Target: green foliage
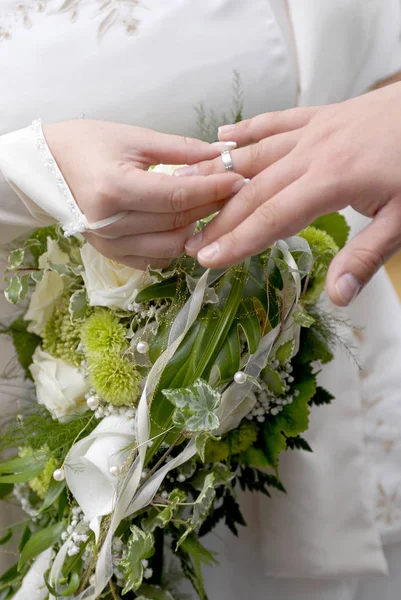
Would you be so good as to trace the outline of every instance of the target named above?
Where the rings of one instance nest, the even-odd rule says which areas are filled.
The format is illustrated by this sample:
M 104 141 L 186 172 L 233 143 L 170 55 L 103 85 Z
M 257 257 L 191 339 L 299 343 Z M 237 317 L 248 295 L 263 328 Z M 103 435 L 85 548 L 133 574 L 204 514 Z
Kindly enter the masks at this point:
M 84 435 L 89 435 L 98 424 L 92 413 L 87 413 L 78 417 L 67 423 L 61 423 L 53 418 L 47 410 L 38 405 L 34 405 L 31 410 L 24 415 L 23 419 L 18 417 L 1 423 L 0 449 L 28 446 L 36 453 L 46 447 L 48 451 L 44 458 L 44 463 L 51 455 L 62 462 L 74 441 L 78 441 Z M 32 460 L 28 457 L 24 459 L 20 458 L 14 460 L 25 461 L 32 466 Z
M 143 584 L 138 591 L 138 595 L 136 600 L 174 600 L 174 599 L 170 592 L 166 590 L 161 589 L 160 587 L 151 585 Z
M 312 271 L 309 282 L 308 287 L 304 296 L 304 301 L 307 303 L 315 302 L 320 296 L 324 289 L 325 285 L 327 270 L 332 259 L 337 253 L 339 248 L 331 236 L 322 229 L 309 226 L 299 233 L 299 236 L 304 238 L 308 243 L 312 252 L 314 260 Z
M 157 510 L 154 508 L 149 511 L 149 516 L 141 521 L 141 527 L 145 533 L 153 533 L 157 527 L 163 529 L 173 519 L 179 508 L 179 504 L 184 503 L 188 495 L 180 489 L 174 489 L 170 494 L 168 500 L 169 504 L 162 510 Z
M 216 495 L 214 484 L 215 482 L 215 475 L 211 473 L 205 477 L 203 487 L 199 495 L 193 505 L 192 515 L 187 524 L 187 528 L 177 543 L 177 548 L 179 548 L 187 538 L 189 534 L 202 524 L 203 522 L 208 516 Z
M 310 403 L 311 404 L 319 406 L 324 405 L 330 404 L 334 400 L 334 396 L 324 388 L 319 386 L 316 389 L 316 391 L 315 395 L 311 398 Z
M 21 316 L 12 323 L 8 331 L 11 335 L 18 359 L 19 362 L 25 373 L 26 377 L 32 379 L 32 377 L 29 368 L 32 363 L 32 358 L 35 351 L 41 340 L 40 337 L 35 334 L 28 332 L 27 327 L 27 323 Z
M 104 354 L 90 355 L 88 358 L 88 369 L 90 382 L 102 399 L 116 406 L 126 406 L 134 404 L 138 401 L 141 389 L 140 385 L 142 378 L 132 361 L 127 357 L 105 352 Z
M 42 500 L 46 497 L 50 484 L 53 480 L 52 476 L 54 471 L 58 466 L 58 461 L 51 456 L 46 462 L 41 473 L 29 481 L 29 485 L 33 491 L 35 491 Z M 32 448 L 28 447 L 23 447 L 19 452 L 19 456 L 23 458 L 28 457 L 35 458 Z M 46 452 L 46 450 L 39 455 L 39 460 Z
M 238 478 L 239 485 L 243 491 L 247 490 L 251 492 L 259 492 L 269 497 L 270 495 L 268 487 L 271 487 L 285 493 L 286 491 L 280 480 L 276 476 L 263 472 L 258 469 L 248 466 L 242 466 L 240 469 L 240 474 Z
M 119 563 L 119 567 L 124 573 L 126 583 L 122 593 L 123 595 L 131 591 L 135 591 L 139 589 L 142 583 L 144 571 L 142 561 L 151 557 L 154 553 L 154 539 L 152 533 L 146 533 L 135 525 L 131 525 L 131 535 L 128 541 L 127 548 L 127 556 Z
M 56 302 L 55 308 L 52 316 L 46 325 L 43 335 L 43 341 L 42 345 L 44 350 L 54 357 L 59 358 L 75 366 L 79 366 L 83 358 L 83 354 L 78 350 L 81 340 L 80 329 L 77 324 L 72 322 L 69 308 L 70 306 L 70 296 L 64 293 Z
M 216 412 L 220 405 L 221 399 L 221 394 L 215 390 L 202 379 L 197 379 L 191 387 L 178 389 L 167 389 L 162 391 L 163 395 L 175 406 L 173 421 L 176 425 L 190 433 L 195 433 L 216 430 L 219 426 L 219 421 Z
M 296 437 L 308 428 L 309 420 L 309 408 L 308 403 L 315 393 L 316 390 L 314 377 L 310 377 L 295 385 L 294 389 L 299 391 L 299 396 L 294 398 L 292 403 L 283 407 L 283 409 L 276 417 L 267 419 L 263 428 L 264 440 L 264 453 L 268 464 L 276 470 L 278 466 L 278 455 L 287 448 L 286 438 L 291 437 Z
M 193 534 L 188 536 L 176 550 L 178 556 L 184 573 L 191 582 L 200 599 L 201 600 L 208 600 L 205 592 L 202 571 L 202 565 L 206 565 L 210 566 L 217 563 L 212 553 L 211 553 L 203 546 L 195 535 Z
M 325 231 L 334 241 L 338 247 L 340 249 L 345 246 L 350 232 L 350 228 L 344 216 L 338 213 L 330 213 L 332 214 L 322 216 L 315 220 L 312 224 L 313 227 Z
M 300 436 L 295 436 L 297 437 L 291 437 L 287 438 L 287 449 L 297 450 L 301 450 L 309 452 L 312 452 L 312 449 L 306 440 Z
M 258 433 L 258 427 L 256 423 L 249 421 L 243 421 L 238 428 L 229 432 L 223 436 L 221 440 L 214 440 L 212 439 L 207 442 L 205 456 L 205 462 L 210 463 L 223 462 L 230 457 L 235 456 L 244 452 L 257 441 Z
M 64 522 L 59 522 L 49 526 L 44 529 L 37 532 L 29 539 L 23 548 L 20 557 L 18 565 L 19 570 L 28 562 L 50 547 L 51 547 L 59 541 L 65 528 Z
M 245 526 L 247 525 L 241 512 L 240 507 L 233 494 L 233 490 L 227 487 L 224 491 L 223 496 L 219 505 L 213 508 L 208 517 L 203 523 L 199 531 L 199 536 L 201 537 L 211 532 L 217 525 L 220 521 L 224 521 L 225 524 L 235 536 L 238 536 L 238 526 Z

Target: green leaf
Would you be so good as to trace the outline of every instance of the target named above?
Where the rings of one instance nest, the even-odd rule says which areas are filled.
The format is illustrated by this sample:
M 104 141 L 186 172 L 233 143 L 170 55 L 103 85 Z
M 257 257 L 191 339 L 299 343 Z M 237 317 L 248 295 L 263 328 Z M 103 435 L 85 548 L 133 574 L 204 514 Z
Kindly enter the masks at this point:
M 305 451 L 310 452 L 312 452 L 312 449 L 306 440 L 300 436 L 295 436 L 297 437 L 291 437 L 287 438 L 287 448 L 292 450 L 296 449 Z
M 21 553 L 24 547 L 32 535 L 32 532 L 30 528 L 29 524 L 27 524 L 24 529 L 21 536 L 18 549 L 19 549 L 19 553 Z
M 82 288 L 73 293 L 70 299 L 69 304 L 69 311 L 72 321 L 75 321 L 84 319 L 86 315 L 87 305 L 87 300 L 86 289 Z
M 14 485 L 13 484 L 9 484 L 1 483 L 0 486 L 0 499 L 4 499 L 6 497 L 13 491 L 14 487 Z
M 161 281 L 151 285 L 145 288 L 138 293 L 135 299 L 135 303 L 141 303 L 146 302 L 151 300 L 177 298 L 177 289 L 180 284 L 185 289 L 185 284 L 181 282 L 179 283 L 176 277 L 168 279 L 164 279 Z M 182 292 L 182 289 L 179 290 Z
M 32 333 L 27 330 L 28 324 L 22 317 L 20 317 L 12 323 L 9 331 L 12 337 L 13 343 L 17 354 L 18 360 L 25 373 L 28 378 L 32 379 L 29 367 L 32 363 L 32 358 L 37 346 L 41 343 L 41 338 L 35 334 Z
M 20 277 L 21 287 L 20 299 L 24 299 L 27 295 L 29 291 L 29 286 L 30 274 L 25 274 Z
M 262 374 L 263 380 L 266 384 L 270 392 L 277 396 L 284 394 L 285 388 L 285 383 L 280 377 L 278 372 L 274 370 L 268 365 L 263 369 Z
M 61 522 L 52 525 L 36 533 L 28 540 L 21 553 L 18 565 L 18 569 L 21 570 L 21 567 L 44 551 L 58 542 L 65 528 L 65 524 Z
M 14 269 L 18 267 L 23 263 L 24 259 L 25 251 L 23 248 L 19 248 L 12 251 L 9 256 L 8 260 L 10 267 Z
M 246 452 L 241 455 L 242 461 L 246 465 L 254 467 L 265 468 L 271 466 L 269 461 L 264 452 L 262 448 L 250 447 Z
M 189 571 L 190 578 L 201 600 L 206 600 L 202 571 L 202 565 L 213 566 L 211 565 L 218 564 L 212 553 L 207 550 L 200 542 L 198 538 L 193 534 L 191 534 L 183 541 L 179 550 L 179 555 L 182 560 Z
M 331 236 L 340 249 L 345 246 L 349 235 L 350 229 L 345 217 L 336 212 L 331 214 L 322 216 L 315 220 L 311 225 L 316 228 L 323 230 Z
M 0 582 L 2 585 L 6 584 L 11 583 L 17 579 L 19 579 L 21 576 L 18 570 L 18 565 L 16 562 L 13 566 L 4 573 L 2 575 L 0 578 Z
M 11 529 L 9 530 L 8 530 L 7 534 L 0 538 L 0 545 L 4 545 L 5 544 L 12 538 L 13 534 L 13 530 Z
M 40 512 L 42 512 L 48 508 L 53 505 L 65 488 L 65 482 L 57 482 L 52 477 L 49 487 L 47 491 L 46 496 L 40 509 Z
M 332 394 L 325 389 L 325 388 L 319 386 L 316 388 L 316 392 L 315 395 L 311 398 L 310 403 L 310 404 L 317 405 L 317 406 L 330 404 L 335 398 Z
M 14 276 L 11 280 L 9 285 L 6 289 L 4 293 L 6 298 L 10 303 L 15 304 L 19 302 L 23 288 L 19 276 Z
M 312 326 L 314 324 L 315 320 L 302 306 L 298 305 L 296 310 L 293 313 L 293 318 L 295 323 L 302 327 L 308 328 Z
M 294 340 L 289 340 L 280 346 L 279 346 L 275 354 L 275 359 L 279 361 L 280 364 L 284 364 L 290 361 L 293 355 L 295 344 Z
M 0 476 L 0 483 L 24 483 L 28 482 L 39 475 L 43 472 L 45 466 L 45 462 L 34 462 L 31 458 L 31 466 L 23 470 L 23 471 L 12 474 Z
M 274 418 L 269 418 L 266 422 L 263 429 L 264 437 L 264 454 L 269 465 L 275 469 L 278 467 L 278 455 L 287 448 L 287 437 L 296 437 L 307 429 L 309 424 L 309 408 L 308 403 L 315 393 L 316 390 L 314 377 L 309 377 L 294 386 L 292 390 L 297 390 L 299 393 L 298 397 L 294 397 L 293 402 L 289 405 L 284 406 L 283 410 Z
M 207 443 L 210 438 L 213 437 L 209 432 L 204 432 L 196 436 L 195 441 L 195 445 L 199 456 L 203 463 L 204 461 L 205 463 L 205 452 Z
M 174 405 L 176 409 L 173 416 L 173 422 L 180 427 L 191 433 L 209 431 L 213 431 L 219 427 L 219 420 L 216 413 L 221 401 L 221 394 L 215 390 L 202 379 L 198 379 L 190 388 L 168 389 L 162 391 L 163 395 Z
M 216 492 L 214 487 L 215 477 L 214 473 L 211 473 L 206 476 L 203 487 L 193 506 L 193 511 L 191 519 L 188 522 L 188 527 L 184 534 L 181 537 L 177 544 L 177 548 L 179 548 L 188 536 L 194 529 L 202 524 L 202 523 L 208 516 L 216 496 Z
M 148 518 L 141 520 L 141 527 L 145 533 L 153 533 L 157 527 L 162 529 L 170 522 L 173 517 L 174 513 L 174 508 L 171 506 L 167 506 L 163 509 L 158 511 L 155 509 Z
M 139 596 L 137 596 L 136 600 L 174 600 L 173 596 L 167 591 L 161 589 L 160 587 L 146 584 L 143 584 L 138 591 Z
M 131 525 L 131 535 L 128 541 L 127 548 L 127 555 L 119 564 L 119 568 L 123 570 L 125 576 L 126 584 L 122 593 L 123 595 L 131 591 L 137 591 L 140 587 L 142 583 L 144 571 L 142 560 L 150 558 L 154 553 L 154 539 L 152 533 L 146 533 L 135 525 Z

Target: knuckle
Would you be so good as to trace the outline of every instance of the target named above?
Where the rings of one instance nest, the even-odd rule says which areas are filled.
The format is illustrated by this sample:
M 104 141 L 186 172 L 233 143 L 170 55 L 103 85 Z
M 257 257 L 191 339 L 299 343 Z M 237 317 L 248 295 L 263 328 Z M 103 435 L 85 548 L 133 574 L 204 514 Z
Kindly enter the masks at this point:
M 258 164 L 263 160 L 264 152 L 264 145 L 262 141 L 260 141 L 250 146 L 250 156 L 252 163 L 257 164 Z
M 173 224 L 173 229 L 180 229 L 184 227 L 188 224 L 188 218 L 185 212 L 181 211 L 176 213 L 173 215 L 172 226 Z
M 375 248 L 359 248 L 354 251 L 354 256 L 353 256 L 355 263 L 359 266 L 358 270 L 371 274 L 375 272 L 384 264 L 385 260 L 382 254 L 379 249 Z
M 187 195 L 186 191 L 182 188 L 177 187 L 172 190 L 170 194 L 169 202 L 172 212 L 177 213 L 181 212 L 186 209 L 187 199 Z
M 278 219 L 277 215 L 276 210 L 271 203 L 267 201 L 258 208 L 256 212 L 258 217 L 265 225 L 271 231 L 277 230 L 278 224 Z

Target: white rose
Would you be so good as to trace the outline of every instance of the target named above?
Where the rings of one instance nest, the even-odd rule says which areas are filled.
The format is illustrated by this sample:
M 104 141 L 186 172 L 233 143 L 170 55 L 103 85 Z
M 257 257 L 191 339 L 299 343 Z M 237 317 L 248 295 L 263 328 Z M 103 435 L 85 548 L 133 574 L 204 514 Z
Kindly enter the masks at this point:
M 119 477 L 110 473 L 111 467 L 122 468 L 130 450 L 127 447 L 135 442 L 135 436 L 134 421 L 122 416 L 113 415 L 103 419 L 90 435 L 76 443 L 71 449 L 67 457 L 65 464 L 66 483 L 90 523 L 91 528 L 98 535 L 101 517 L 108 514 L 112 511 Z
M 62 278 L 57 272 L 49 270 L 45 270 L 42 280 L 36 286 L 31 298 L 28 310 L 23 318 L 30 322 L 27 330 L 38 335 L 42 334 L 48 321 L 52 316 L 55 304 L 60 295 L 63 291 L 63 283 Z M 42 269 L 47 269 L 50 263 L 57 264 L 66 264 L 69 260 L 68 255 L 61 251 L 56 241 L 49 237 L 47 238 L 47 250 L 39 259 L 39 267 Z
M 83 276 L 85 283 L 90 305 L 119 308 L 125 310 L 130 310 L 131 305 L 135 302 L 135 297 L 140 290 L 149 285 L 155 281 L 146 272 L 123 265 L 106 258 L 98 252 L 89 244 L 85 244 L 81 249 L 81 255 L 84 266 Z
M 23 579 L 22 584 L 20 588 L 13 597 L 14 600 L 45 600 L 48 596 L 49 592 L 46 586 L 44 577 L 47 570 L 49 569 L 52 555 L 52 549 L 50 548 L 37 556 L 30 569 Z
M 36 391 L 39 404 L 44 405 L 60 422 L 66 422 L 75 415 L 86 409 L 86 404 L 85 395 L 89 388 L 89 382 L 81 372 L 75 367 L 58 358 L 55 358 L 38 347 L 33 356 L 33 363 L 30 368 L 36 387 Z

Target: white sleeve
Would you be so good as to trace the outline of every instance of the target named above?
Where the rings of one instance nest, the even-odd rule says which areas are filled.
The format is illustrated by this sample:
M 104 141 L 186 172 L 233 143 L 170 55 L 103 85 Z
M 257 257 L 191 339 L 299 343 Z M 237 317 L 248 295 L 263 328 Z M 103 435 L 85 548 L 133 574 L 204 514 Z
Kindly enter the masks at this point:
M 35 227 L 46 225 L 57 221 L 62 224 L 66 232 L 70 234 L 85 230 L 87 225 L 86 220 L 79 209 L 59 168 L 46 143 L 40 121 L 35 121 L 32 126 L 4 135 L 0 137 L 0 168 L 6 181 L 15 193 L 10 197 L 10 193 L 0 194 L 0 226 L 3 230 L 6 226 L 14 224 Z
M 80 209 L 47 144 L 39 119 L 29 127 L 4 135 L 0 137 L 0 169 L 9 185 L 21 200 L 25 207 L 25 219 L 27 210 L 32 218 L 31 227 L 42 226 L 56 221 L 62 224 L 66 237 L 87 231 L 95 231 L 112 224 L 122 218 L 126 213 L 122 212 L 96 222 L 89 223 L 85 216 Z M 12 202 L 5 202 L 6 195 L 0 194 L 0 233 L 3 233 L 4 225 L 11 223 L 21 212 L 21 207 L 14 193 Z

